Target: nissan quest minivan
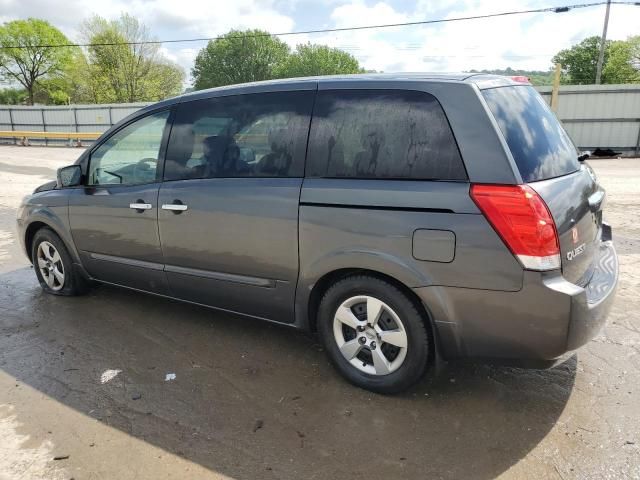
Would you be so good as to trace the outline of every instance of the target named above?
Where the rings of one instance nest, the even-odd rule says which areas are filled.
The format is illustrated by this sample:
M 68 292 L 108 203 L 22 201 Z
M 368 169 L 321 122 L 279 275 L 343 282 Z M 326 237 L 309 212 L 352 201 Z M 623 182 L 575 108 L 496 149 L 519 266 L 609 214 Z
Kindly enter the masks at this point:
M 332 363 L 351 383 L 378 393 L 399 392 L 419 380 L 437 358 L 486 360 L 546 368 L 593 338 L 603 325 L 614 298 L 619 268 L 610 227 L 602 221 L 605 191 L 548 106 L 531 85 L 503 77 L 478 74 L 379 74 L 269 81 L 194 92 L 143 108 L 108 130 L 73 165 L 59 169 L 56 183 L 45 184 L 25 199 L 18 213 L 19 235 L 44 291 L 57 295 L 77 295 L 97 281 L 317 332 Z

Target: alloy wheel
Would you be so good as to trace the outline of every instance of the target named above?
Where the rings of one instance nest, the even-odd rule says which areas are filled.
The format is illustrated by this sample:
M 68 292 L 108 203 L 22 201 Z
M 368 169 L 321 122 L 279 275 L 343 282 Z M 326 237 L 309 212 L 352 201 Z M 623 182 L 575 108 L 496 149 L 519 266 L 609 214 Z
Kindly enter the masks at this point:
M 336 343 L 343 357 L 359 370 L 367 374 L 380 376 L 392 373 L 402 365 L 406 357 L 408 342 L 406 330 L 400 318 L 392 308 L 384 302 L 374 297 L 366 295 L 358 295 L 345 300 L 338 308 L 334 316 L 333 331 Z
M 64 265 L 63 265 L 61 257 L 54 245 L 47 241 L 42 241 L 38 246 L 36 257 L 37 257 L 37 266 L 44 281 L 51 290 L 58 291 L 64 287 L 65 279 Z

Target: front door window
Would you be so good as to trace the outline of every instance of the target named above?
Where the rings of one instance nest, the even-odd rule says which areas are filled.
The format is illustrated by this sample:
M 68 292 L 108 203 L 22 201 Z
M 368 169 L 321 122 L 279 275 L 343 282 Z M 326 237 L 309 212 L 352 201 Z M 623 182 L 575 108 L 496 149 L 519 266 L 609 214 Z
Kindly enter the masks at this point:
M 166 122 L 170 111 L 163 111 L 138 120 L 125 127 L 113 135 L 96 149 L 91 155 L 88 178 L 88 185 L 132 185 L 156 182 L 159 154 Z

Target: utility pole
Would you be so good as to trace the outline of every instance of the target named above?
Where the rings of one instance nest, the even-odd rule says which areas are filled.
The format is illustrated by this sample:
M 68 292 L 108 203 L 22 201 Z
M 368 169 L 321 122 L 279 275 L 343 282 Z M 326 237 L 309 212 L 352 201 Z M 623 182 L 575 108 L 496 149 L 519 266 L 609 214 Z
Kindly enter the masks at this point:
M 611 0 L 607 0 L 603 31 L 601 39 L 599 54 L 597 62 L 595 84 L 601 84 L 601 77 L 604 58 L 604 54 L 607 34 L 608 25 L 610 9 L 611 4 Z
M 557 114 L 558 104 L 558 98 L 562 66 L 558 62 L 555 66 L 555 71 L 552 91 L 551 100 L 551 108 L 553 112 Z

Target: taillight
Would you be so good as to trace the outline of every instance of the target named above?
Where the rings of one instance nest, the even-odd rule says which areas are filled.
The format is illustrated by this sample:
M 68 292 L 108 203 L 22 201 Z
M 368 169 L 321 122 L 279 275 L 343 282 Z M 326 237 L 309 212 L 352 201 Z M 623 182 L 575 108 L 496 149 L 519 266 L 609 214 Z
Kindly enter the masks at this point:
M 535 270 L 548 270 L 557 269 L 561 266 L 558 236 L 554 221 L 546 205 L 540 196 L 529 185 L 497 185 L 475 184 L 471 187 L 471 197 L 506 245 L 526 269 Z

